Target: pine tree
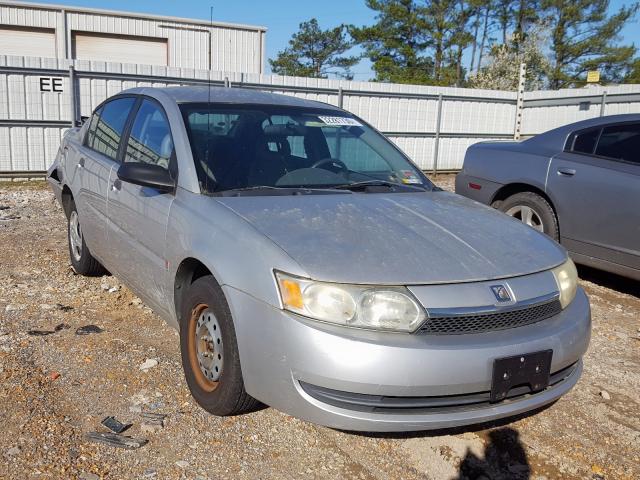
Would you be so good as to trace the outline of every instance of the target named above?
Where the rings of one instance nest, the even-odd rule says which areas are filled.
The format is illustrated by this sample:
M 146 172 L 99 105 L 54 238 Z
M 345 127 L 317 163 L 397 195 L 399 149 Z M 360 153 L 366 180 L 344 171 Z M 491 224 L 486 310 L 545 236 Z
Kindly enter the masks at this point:
M 430 84 L 433 80 L 433 59 L 425 53 L 432 40 L 426 35 L 426 28 L 425 9 L 421 2 L 413 0 L 366 0 L 366 5 L 377 13 L 375 25 L 355 28 L 351 32 L 356 41 L 363 46 L 366 55 L 372 62 L 376 81 L 399 83 Z
M 626 22 L 637 12 L 637 5 L 630 7 L 623 7 L 615 14 L 608 16 L 609 0 L 542 0 L 542 4 L 551 33 L 551 70 L 549 74 L 549 86 L 554 89 L 584 84 L 586 72 L 590 70 L 600 70 L 602 82 L 621 81 L 630 65 L 636 49 L 632 46 L 618 46 L 620 32 Z
M 343 25 L 327 30 L 321 30 L 316 19 L 315 18 L 300 24 L 298 32 L 293 35 L 289 42 L 289 47 L 278 53 L 276 59 L 269 59 L 272 71 L 276 74 L 320 78 L 326 78 L 330 75 L 334 75 L 349 79 L 353 78 L 349 69 L 359 62 L 360 57 L 342 55 L 353 47 L 353 43 L 348 37 L 347 26 Z

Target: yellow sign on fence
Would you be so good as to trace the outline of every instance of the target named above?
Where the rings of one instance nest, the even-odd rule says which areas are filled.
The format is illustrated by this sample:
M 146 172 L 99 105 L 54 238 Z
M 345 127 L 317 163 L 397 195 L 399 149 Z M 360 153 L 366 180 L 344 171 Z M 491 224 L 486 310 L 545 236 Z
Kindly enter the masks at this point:
M 599 71 L 588 71 L 587 76 L 587 82 L 590 83 L 596 83 L 600 81 L 600 75 Z

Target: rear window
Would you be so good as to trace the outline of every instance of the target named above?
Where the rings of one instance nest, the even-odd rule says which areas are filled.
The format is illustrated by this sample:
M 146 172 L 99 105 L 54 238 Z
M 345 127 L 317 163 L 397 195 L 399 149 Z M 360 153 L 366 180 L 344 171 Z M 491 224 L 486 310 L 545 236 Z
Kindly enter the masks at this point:
M 597 128 L 581 132 L 574 134 L 574 138 L 572 147 L 571 151 L 579 153 L 593 154 L 601 129 Z

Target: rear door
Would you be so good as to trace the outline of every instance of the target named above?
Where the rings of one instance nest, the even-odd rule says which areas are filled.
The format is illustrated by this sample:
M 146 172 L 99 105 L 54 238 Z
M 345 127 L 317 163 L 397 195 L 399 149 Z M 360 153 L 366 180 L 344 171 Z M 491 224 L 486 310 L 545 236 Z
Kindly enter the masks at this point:
M 169 213 L 174 197 L 173 193 L 162 193 L 152 188 L 140 186 L 118 180 L 117 169 L 112 169 L 109 184 L 108 207 L 110 222 L 110 243 L 116 258 L 115 262 L 118 276 L 122 277 L 145 301 L 156 308 L 166 308 L 169 296 L 165 294 L 164 288 L 167 269 L 165 260 L 166 234 Z M 166 114 L 160 104 L 150 98 L 143 97 L 131 122 L 122 149 L 122 162 L 133 162 L 152 163 L 167 169 L 177 179 L 177 165 L 172 134 Z
M 554 198 L 559 219 L 562 243 L 571 251 L 634 268 L 640 268 L 640 178 L 640 123 L 623 123 L 576 132 L 569 138 L 565 151 L 553 158 L 550 167 L 547 185 L 548 193 Z
M 107 235 L 107 194 L 109 178 L 112 170 L 117 163 L 117 154 L 121 137 L 128 117 L 135 102 L 134 97 L 118 97 L 103 103 L 93 114 L 82 145 L 74 153 L 74 164 L 71 172 L 66 172 L 71 178 L 83 235 L 91 252 L 109 268 L 109 254 Z

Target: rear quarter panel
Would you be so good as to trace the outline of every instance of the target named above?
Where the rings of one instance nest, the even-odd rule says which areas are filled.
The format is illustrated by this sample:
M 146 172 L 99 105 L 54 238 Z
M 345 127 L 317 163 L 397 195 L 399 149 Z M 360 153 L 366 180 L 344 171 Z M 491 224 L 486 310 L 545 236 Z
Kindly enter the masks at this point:
M 546 181 L 551 157 L 546 154 L 527 149 L 525 143 L 505 142 L 482 142 L 468 147 L 465 157 L 463 168 L 460 174 L 461 180 L 456 183 L 456 192 L 487 204 L 491 203 L 500 189 L 506 185 L 521 184 L 530 185 L 544 191 L 546 190 Z M 477 198 L 478 194 L 469 188 L 465 183 L 467 179 L 472 182 L 474 178 L 482 185 L 484 192 Z

